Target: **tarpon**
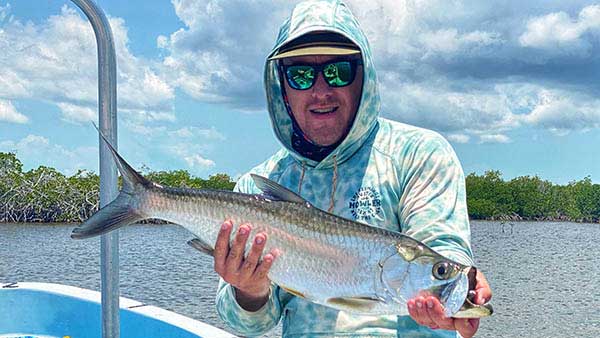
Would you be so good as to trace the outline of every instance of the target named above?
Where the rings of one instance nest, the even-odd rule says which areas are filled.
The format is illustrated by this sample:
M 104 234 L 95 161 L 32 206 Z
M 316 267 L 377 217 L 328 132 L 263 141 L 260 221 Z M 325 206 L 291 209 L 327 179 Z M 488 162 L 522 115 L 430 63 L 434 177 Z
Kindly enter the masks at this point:
M 227 191 L 165 187 L 149 181 L 131 167 L 101 134 L 112 154 L 122 177 L 123 186 L 115 200 L 101 209 L 73 231 L 71 237 L 77 239 L 93 237 L 148 218 L 160 219 L 181 225 L 196 236 L 189 244 L 205 253 L 212 254 L 220 227 L 224 220 L 231 220 L 234 225 L 233 234 L 239 225 L 249 222 L 252 226 L 250 236 L 263 232 L 267 234 L 265 254 L 275 247 L 279 252 L 268 274 L 270 280 L 288 292 L 313 302 L 348 312 L 370 315 L 408 315 L 407 301 L 413 297 L 434 295 L 444 305 L 446 317 L 475 318 L 492 315 L 491 304 L 477 305 L 471 301 L 475 284 L 475 268 L 458 263 L 439 254 L 424 244 L 404 234 L 352 221 L 318 209 L 297 194 L 269 179 L 256 175 L 251 176 L 262 194 L 247 194 Z M 246 252 L 248 252 L 252 241 L 248 241 Z

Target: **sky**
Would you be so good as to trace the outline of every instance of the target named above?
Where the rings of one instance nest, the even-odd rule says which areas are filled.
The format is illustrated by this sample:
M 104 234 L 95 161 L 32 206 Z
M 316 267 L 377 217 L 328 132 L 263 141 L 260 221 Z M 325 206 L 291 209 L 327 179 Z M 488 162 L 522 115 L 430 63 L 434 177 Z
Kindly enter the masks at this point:
M 371 44 L 379 80 L 383 117 L 437 131 L 451 141 L 466 174 L 498 169 L 506 180 L 529 174 L 561 185 L 590 176 L 593 182 L 600 184 L 600 4 L 589 1 L 532 0 L 528 1 L 382 0 L 369 1 L 347 0 L 347 4 L 356 15 Z M 119 151 L 135 168 L 153 171 L 183 169 L 203 178 L 220 172 L 237 178 L 280 148 L 271 128 L 262 81 L 264 60 L 274 44 L 278 29 L 297 1 L 231 0 L 96 0 L 109 19 L 114 36 L 117 58 Z M 51 165 L 69 176 L 81 168 L 98 172 L 98 136 L 90 121 L 97 121 L 97 58 L 94 32 L 81 11 L 69 1 L 0 0 L 0 152 L 15 152 L 27 169 Z

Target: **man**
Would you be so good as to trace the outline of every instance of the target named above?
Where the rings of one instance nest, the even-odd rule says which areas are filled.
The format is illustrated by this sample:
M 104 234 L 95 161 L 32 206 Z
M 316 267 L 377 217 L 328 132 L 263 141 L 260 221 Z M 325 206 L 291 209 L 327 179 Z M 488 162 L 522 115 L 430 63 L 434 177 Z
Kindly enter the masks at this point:
M 276 45 L 267 60 L 265 68 L 265 85 L 270 116 L 276 136 L 283 145 L 282 149 L 250 172 L 267 177 L 297 192 L 315 206 L 350 219 L 407 234 L 425 243 L 441 254 L 466 265 L 473 265 L 463 172 L 451 147 L 442 137 L 434 132 L 379 118 L 379 99 L 375 72 L 368 43 L 356 20 L 345 5 L 337 0 L 301 2 L 282 26 Z M 261 257 L 267 238 L 266 233 L 259 233 L 250 239 L 252 224 L 241 224 L 236 234 L 232 233 L 233 223 L 227 219 L 223 224 L 215 248 L 215 269 L 222 278 L 217 295 L 217 310 L 221 318 L 238 333 L 247 336 L 261 335 L 274 327 L 283 317 L 283 336 L 296 337 L 316 336 L 373 337 L 456 337 L 458 332 L 465 337 L 471 337 L 478 328 L 478 320 L 461 320 L 444 317 L 442 306 L 435 297 L 418 297 L 408 302 L 410 316 L 362 316 L 350 314 L 305 301 L 286 292 L 268 280 L 267 274 L 278 254 L 276 249 Z M 491 298 L 491 292 L 482 274 L 478 274 L 476 302 L 483 303 Z M 247 173 L 238 182 L 235 190 L 247 193 L 260 193 Z M 253 242 L 246 259 L 243 251 L 247 241 Z M 232 234 L 235 238 L 230 246 L 229 239 Z

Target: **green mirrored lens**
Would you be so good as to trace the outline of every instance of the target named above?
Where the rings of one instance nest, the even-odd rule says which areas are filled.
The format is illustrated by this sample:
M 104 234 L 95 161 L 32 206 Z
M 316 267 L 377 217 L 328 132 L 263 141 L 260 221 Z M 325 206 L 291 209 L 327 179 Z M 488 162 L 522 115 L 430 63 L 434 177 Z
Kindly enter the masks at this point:
M 347 61 L 342 61 L 326 65 L 323 71 L 325 78 L 329 85 L 336 87 L 348 85 L 352 79 L 351 63 Z
M 343 87 L 349 85 L 354 79 L 356 68 L 356 61 L 338 61 L 322 65 L 298 65 L 284 66 L 285 76 L 290 87 L 297 90 L 305 90 L 311 88 L 314 84 L 318 72 L 322 72 L 324 79 L 329 86 L 334 87 Z
M 290 86 L 295 89 L 306 89 L 312 86 L 313 82 L 315 78 L 315 72 L 313 68 L 309 66 L 291 66 L 287 68 L 287 77 L 289 81 Z

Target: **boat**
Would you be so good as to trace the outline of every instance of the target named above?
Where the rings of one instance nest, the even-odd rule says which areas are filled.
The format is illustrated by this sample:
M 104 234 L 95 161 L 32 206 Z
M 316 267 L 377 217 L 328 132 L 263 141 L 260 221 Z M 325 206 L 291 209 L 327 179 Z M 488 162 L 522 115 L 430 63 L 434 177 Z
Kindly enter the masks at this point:
M 0 284 L 0 338 L 102 338 L 102 323 L 101 292 L 66 285 L 49 283 L 19 283 Z M 237 336 L 210 325 L 158 307 L 145 304 L 120 296 L 120 336 L 124 338 L 232 338 Z

